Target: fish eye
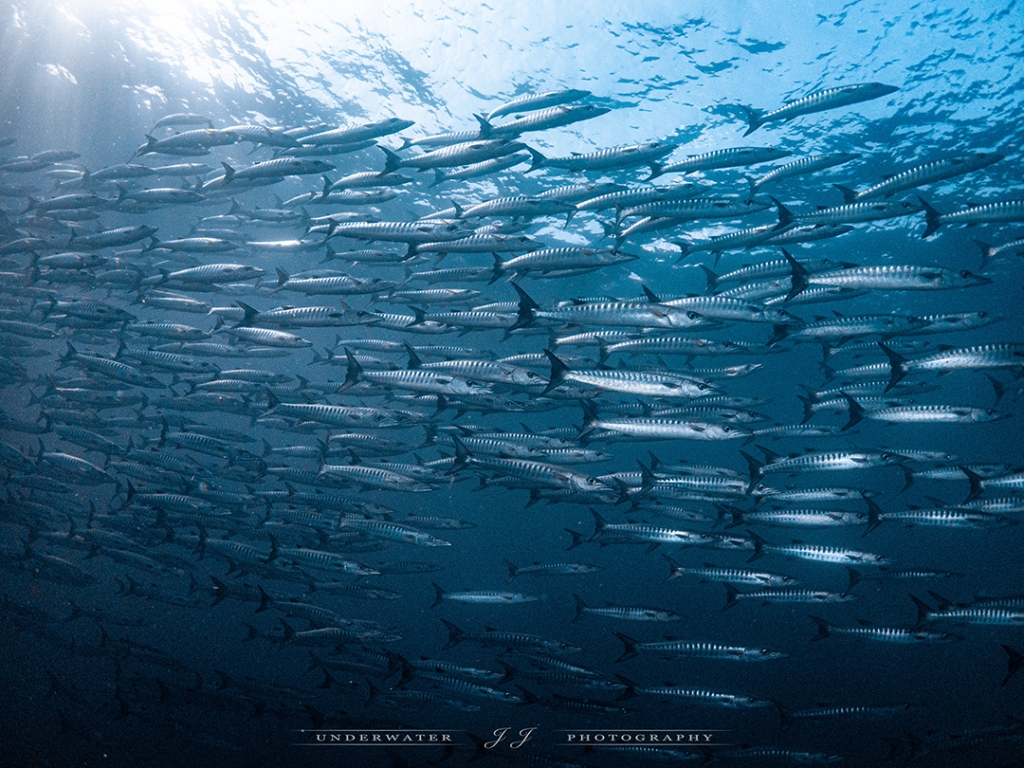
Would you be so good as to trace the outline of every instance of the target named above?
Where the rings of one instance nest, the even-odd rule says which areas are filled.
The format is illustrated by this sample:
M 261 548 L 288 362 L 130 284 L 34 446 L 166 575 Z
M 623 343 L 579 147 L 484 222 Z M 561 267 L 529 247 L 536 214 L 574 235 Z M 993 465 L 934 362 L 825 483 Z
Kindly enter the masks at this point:
M 989 314 L 985 311 L 980 311 L 976 313 L 977 317 L 982 318 L 986 318 Z
M 962 270 L 959 275 L 964 278 L 969 278 L 974 276 L 970 271 L 966 270 Z

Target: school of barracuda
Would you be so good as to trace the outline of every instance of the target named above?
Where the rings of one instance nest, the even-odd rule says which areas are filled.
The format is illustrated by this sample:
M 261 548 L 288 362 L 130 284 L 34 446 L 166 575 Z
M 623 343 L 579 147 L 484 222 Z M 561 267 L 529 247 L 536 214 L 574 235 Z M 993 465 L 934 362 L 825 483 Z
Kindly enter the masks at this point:
M 706 721 L 706 710 L 737 734 L 776 734 L 708 749 L 619 745 L 614 753 L 534 752 L 535 765 L 592 765 L 606 758 L 733 765 L 843 763 L 843 745 L 827 738 L 837 723 L 866 722 L 872 755 L 895 763 L 951 765 L 973 753 L 1019 754 L 1024 735 L 1021 719 L 956 732 L 927 730 L 928 703 L 912 697 L 865 701 L 855 687 L 824 680 L 815 700 L 780 701 L 772 682 L 814 663 L 809 653 L 828 643 L 868 656 L 883 644 L 911 644 L 919 655 L 942 643 L 991 658 L 999 673 L 977 685 L 1019 693 L 1024 599 L 1015 594 L 955 600 L 959 564 L 920 553 L 909 562 L 871 544 L 882 526 L 909 552 L 924 530 L 947 529 L 974 548 L 1006 535 L 1024 511 L 1024 470 L 959 454 L 957 436 L 1010 416 L 1024 362 L 1020 328 L 1003 327 L 1003 341 L 976 343 L 971 334 L 1002 319 L 986 306 L 989 264 L 1024 254 L 1003 223 L 1024 221 L 1022 199 L 971 206 L 931 196 L 928 186 L 954 178 L 965 194 L 990 164 L 1014 162 L 994 152 L 943 156 L 876 181 L 857 175 L 858 148 L 807 156 L 762 143 L 694 154 L 667 140 L 552 158 L 529 144 L 535 134 L 602 118 L 586 90 L 523 95 L 477 117 L 478 128 L 428 136 L 398 117 L 359 125 L 220 126 L 204 115 L 172 114 L 159 121 L 126 164 L 95 169 L 71 150 L 17 156 L 10 140 L 0 167 L 2 202 L 3 539 L 5 582 L 29 583 L 68 607 L 58 616 L 5 589 L 3 623 L 61 650 L 46 672 L 67 704 L 59 714 L 65 737 L 91 742 L 97 715 L 106 723 L 177 721 L 196 745 L 229 753 L 245 749 L 247 722 L 294 729 L 426 721 L 479 723 L 474 712 L 549 722 L 644 725 L 668 714 Z M 241 678 L 143 639 L 150 608 L 168 622 L 221 621 L 245 649 L 266 643 L 267 658 L 311 660 L 304 687 L 280 683 L 270 661 Z M 982 254 L 956 265 L 886 259 L 857 245 L 860 233 L 882 221 L 930 241 L 963 224 L 985 224 Z M 876 99 L 899 99 L 897 87 L 866 82 L 809 93 L 772 111 L 746 108 L 749 134 Z M 565 557 L 461 567 L 475 549 L 500 550 L 504 527 L 526 506 L 518 537 L 564 545 Z M 706 278 L 706 293 L 686 293 L 644 277 L 654 253 L 676 262 L 675 274 Z M 763 648 L 757 627 L 782 606 L 797 604 L 788 646 Z M 917 316 L 900 309 L 910 291 L 946 291 L 953 312 Z M 789 179 L 822 176 L 818 209 L 786 195 Z M 581 296 L 578 277 L 596 272 L 636 290 Z M 103 698 L 66 676 L 83 665 L 107 671 Z M 625 645 L 620 657 L 577 640 L 579 626 Z M 715 622 L 745 610 L 753 619 L 743 639 L 722 632 Z M 459 188 L 466 179 L 490 180 L 498 193 L 487 200 Z M 763 662 L 766 674 L 736 679 L 726 662 Z M 212 710 L 235 718 L 235 726 L 205 730 L 199 714 Z M 633 602 L 605 601 L 610 581 L 632 583 Z M 562 623 L 530 620 L 531 606 L 556 603 Z M 876 312 L 844 312 L 845 302 L 871 292 Z M 842 260 L 814 255 L 832 237 L 845 243 Z M 901 437 L 906 425 L 936 430 L 934 443 Z M 412 629 L 436 635 L 435 645 L 402 645 Z M 271 203 L 273 184 L 303 190 Z M 928 505 L 902 493 L 926 485 Z M 397 217 L 394 199 L 424 214 Z M 396 602 L 405 613 L 382 614 L 374 605 Z M 970 399 L 950 386 L 970 376 Z

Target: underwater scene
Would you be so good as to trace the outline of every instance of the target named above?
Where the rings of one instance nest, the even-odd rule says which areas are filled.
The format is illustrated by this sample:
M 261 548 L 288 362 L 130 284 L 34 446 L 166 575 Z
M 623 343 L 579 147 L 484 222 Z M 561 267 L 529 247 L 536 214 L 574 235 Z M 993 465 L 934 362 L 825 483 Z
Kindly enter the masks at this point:
M 0 11 L 0 628 L 3 766 L 677 766 L 1019 766 L 1024 748 L 1024 178 L 1024 14 L 1017 1 L 876 2 L 418 2 L 13 0 Z

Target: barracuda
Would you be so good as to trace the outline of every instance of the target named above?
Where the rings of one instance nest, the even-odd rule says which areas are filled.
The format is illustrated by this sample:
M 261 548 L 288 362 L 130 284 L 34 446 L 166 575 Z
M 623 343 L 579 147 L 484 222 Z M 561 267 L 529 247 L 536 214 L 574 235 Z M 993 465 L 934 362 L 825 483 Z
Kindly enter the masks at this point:
M 914 372 L 937 372 L 941 373 L 959 370 L 971 370 L 1006 369 L 1024 368 L 1024 345 L 1015 343 L 989 344 L 946 349 L 931 354 L 909 359 L 902 356 L 886 345 L 879 343 L 879 346 L 889 359 L 890 378 L 886 391 L 898 384 L 906 374 Z
M 523 236 L 492 234 L 478 234 L 454 240 L 435 243 L 429 242 L 415 245 L 415 253 L 435 252 L 442 256 L 451 253 L 493 253 L 527 251 L 534 251 L 542 247 L 541 243 L 529 237 Z
M 801 293 L 808 285 L 830 286 L 854 289 L 881 290 L 938 290 L 964 288 L 990 284 L 992 280 L 965 270 L 956 271 L 944 268 L 913 265 L 894 265 L 870 267 L 852 267 L 847 269 L 809 274 L 794 260 L 790 260 L 793 267 L 792 285 L 787 298 L 791 299 Z
M 598 117 L 612 111 L 608 108 L 589 105 L 581 105 L 573 106 L 559 105 L 531 113 L 500 125 L 494 125 L 477 114 L 476 118 L 480 126 L 480 132 L 486 139 L 514 138 L 526 132 L 544 130 Z
M 469 633 L 461 629 L 452 623 L 442 619 L 443 623 L 449 632 L 449 640 L 444 649 L 450 648 L 464 641 L 472 641 L 484 646 L 499 647 L 559 655 L 567 653 L 578 652 L 581 648 L 561 642 L 523 633 L 502 631 L 490 628 L 481 633 Z
M 714 541 L 713 535 L 683 530 L 678 530 L 643 524 L 610 524 L 591 507 L 591 512 L 595 519 L 595 531 L 590 540 L 595 541 L 602 545 L 620 543 L 648 543 L 652 548 L 662 543 L 680 544 L 686 546 L 697 546 Z M 580 542 L 574 541 L 572 548 Z
M 941 405 L 897 405 L 878 408 L 865 408 L 850 396 L 844 393 L 845 398 L 849 406 L 849 419 L 843 430 L 849 429 L 865 418 L 884 422 L 888 424 L 909 423 L 941 423 L 962 424 L 991 422 L 1011 417 L 1009 413 L 1003 413 L 990 409 L 975 408 L 963 406 Z
M 265 271 L 252 265 L 225 263 L 221 264 L 214 264 L 174 271 L 162 270 L 160 283 L 173 282 L 194 284 L 235 282 L 254 279 L 264 275 Z
M 471 179 L 492 174 L 515 166 L 527 161 L 528 156 L 519 154 L 513 154 L 495 158 L 464 166 L 457 170 L 445 172 L 439 168 L 434 169 L 435 179 L 429 186 L 434 187 L 446 181 Z
M 347 363 L 346 379 L 338 391 L 344 391 L 363 381 L 385 385 L 392 388 L 441 394 L 462 395 L 489 394 L 491 390 L 489 385 L 455 376 L 422 369 L 413 369 L 393 371 L 365 371 L 359 364 L 349 350 L 345 348 Z
M 378 428 L 403 426 L 406 422 L 398 413 L 379 408 L 320 404 L 292 403 L 283 403 L 271 392 L 267 389 L 268 405 L 268 412 L 337 427 L 374 427 Z
M 545 319 L 563 323 L 623 326 L 646 328 L 695 328 L 708 321 L 697 312 L 673 308 L 647 302 L 594 302 L 542 310 L 517 283 L 512 283 L 520 298 L 518 319 L 512 330 L 529 325 L 537 319 Z
M 697 576 L 703 582 L 707 581 L 765 587 L 784 587 L 795 586 L 800 581 L 787 575 L 741 569 L 718 567 L 710 563 L 704 563 L 703 567 L 697 568 L 688 568 L 682 566 L 667 555 L 663 555 L 670 565 L 670 574 L 667 580 L 687 575 Z
M 475 605 L 504 605 L 521 604 L 538 600 L 540 598 L 525 595 L 521 593 L 497 591 L 475 591 L 447 592 L 437 584 L 433 583 L 435 591 L 435 600 L 431 607 L 435 607 L 444 602 L 454 602 Z
M 526 148 L 524 144 L 504 138 L 495 137 L 455 144 L 411 157 L 402 157 L 381 146 L 386 158 L 384 173 L 390 173 L 401 168 L 414 168 L 424 170 L 466 165 L 512 154 Z
M 918 198 L 925 211 L 926 217 L 926 228 L 921 239 L 927 238 L 944 224 L 967 224 L 1017 222 L 1024 221 L 1024 200 L 1016 200 L 974 205 L 965 210 L 950 214 L 942 214 L 922 198 Z
M 507 216 L 518 218 L 530 219 L 534 217 L 565 213 L 569 214 L 568 220 L 576 210 L 574 204 L 552 199 L 542 199 L 534 196 L 524 195 L 518 195 L 490 200 L 463 209 L 456 206 L 456 219 L 476 218 L 492 216 Z
M 677 172 L 688 173 L 700 171 L 752 165 L 775 160 L 788 156 L 793 153 L 777 147 L 769 146 L 765 147 L 740 147 L 717 150 L 689 156 L 685 160 L 665 165 L 652 164 L 652 173 L 648 180 L 664 174 Z
M 381 573 L 364 564 L 347 559 L 335 553 L 313 549 L 281 547 L 278 541 L 271 535 L 272 548 L 266 559 L 267 563 L 278 561 L 295 566 L 309 567 L 318 570 L 362 576 L 378 575 Z
M 651 165 L 652 171 L 656 168 L 655 161 L 673 152 L 678 147 L 675 143 L 659 142 L 649 142 L 635 145 L 611 148 L 589 153 L 575 154 L 564 157 L 548 157 L 534 149 L 527 147 L 532 157 L 532 164 L 529 171 L 542 167 L 551 167 L 573 172 L 630 168 L 639 165 Z
M 534 94 L 525 94 L 512 99 L 497 107 L 487 114 L 486 119 L 489 121 L 496 117 L 509 114 L 549 108 L 580 100 L 590 95 L 591 91 L 576 89 L 567 89 Z
M 855 597 L 844 593 L 831 592 L 823 590 L 791 589 L 780 588 L 746 592 L 742 592 L 729 583 L 724 583 L 727 597 L 725 606 L 720 610 L 724 611 L 735 606 L 740 600 L 747 600 L 759 602 L 763 605 L 774 604 L 795 604 L 806 603 L 829 604 L 852 601 Z
M 635 657 L 641 653 L 648 653 L 660 656 L 664 659 L 691 658 L 745 662 L 760 662 L 787 658 L 789 654 L 772 650 L 738 646 L 729 646 L 705 642 L 696 642 L 681 640 L 673 640 L 649 642 L 640 642 L 621 633 L 615 632 L 615 636 L 621 640 L 625 647 L 622 655 L 614 661 L 619 663 Z
M 61 359 L 62 365 L 72 361 L 88 369 L 125 383 L 144 388 L 166 388 L 166 384 L 155 377 L 119 361 L 95 356 L 81 354 L 69 341 L 68 349 Z
M 413 121 L 396 118 L 388 118 L 382 120 L 348 128 L 339 128 L 317 132 L 300 137 L 298 141 L 303 145 L 348 144 L 359 142 L 369 139 L 374 139 L 398 132 L 414 125 Z
M 459 438 L 452 436 L 456 451 L 455 461 L 447 474 L 455 474 L 469 467 L 476 467 L 527 481 L 537 487 L 561 489 L 571 489 L 586 493 L 597 493 L 608 490 L 608 486 L 593 477 L 572 471 L 558 465 L 523 459 L 472 455 L 467 446 Z
M 660 301 L 656 295 L 644 286 L 644 290 L 650 301 L 661 306 L 692 310 L 707 318 L 745 322 L 768 323 L 783 327 L 790 325 L 803 325 L 803 321 L 782 309 L 767 309 L 739 299 L 717 296 L 691 296 Z
M 888 197 L 898 192 L 951 178 L 983 168 L 1005 158 L 1001 153 L 973 153 L 964 156 L 938 160 L 913 167 L 899 173 L 885 176 L 882 182 L 859 192 L 840 185 L 833 185 L 841 191 L 845 203 L 853 203 L 873 197 Z
M 669 219 L 675 223 L 714 218 L 736 218 L 766 210 L 771 206 L 761 202 L 724 198 L 720 199 L 708 198 L 698 198 L 691 200 L 673 200 L 652 202 L 623 209 L 618 213 L 617 222 L 621 222 L 625 218 L 634 216 L 655 217 L 659 219 Z M 627 237 L 626 230 L 619 237 Z
M 744 135 L 748 135 L 768 122 L 782 121 L 787 122 L 797 117 L 837 108 L 879 98 L 898 91 L 898 87 L 875 82 L 847 85 L 818 90 L 798 99 L 788 101 L 784 106 L 769 112 L 765 112 L 751 108 L 741 107 L 747 116 L 749 126 Z
M 987 607 L 983 604 L 959 606 L 943 600 L 938 609 L 933 609 L 915 596 L 910 595 L 917 608 L 917 627 L 936 621 L 948 621 L 955 624 L 990 626 L 1024 626 L 1024 609 L 1016 608 L 999 608 Z M 930 593 L 934 597 L 939 597 L 934 593 Z
M 556 272 L 579 274 L 605 267 L 637 260 L 640 256 L 612 249 L 600 249 L 577 247 L 561 247 L 534 250 L 530 253 L 503 261 L 495 253 L 493 273 L 489 283 L 495 282 L 502 277 L 508 275 L 518 277 L 535 272 L 549 275 Z
M 572 622 L 576 623 L 589 614 L 624 620 L 637 621 L 649 621 L 664 622 L 681 620 L 683 616 L 675 612 L 664 609 L 645 606 L 625 605 L 616 605 L 606 602 L 605 607 L 596 608 L 588 606 L 579 596 L 574 594 L 576 612 Z
M 798 543 L 786 545 L 775 545 L 771 544 L 753 532 L 748 531 L 755 543 L 755 550 L 750 560 L 757 559 L 767 552 L 780 554 L 788 557 L 816 562 L 834 563 L 854 565 L 868 565 L 881 566 L 890 564 L 890 559 L 882 555 L 856 550 L 829 546 Z
M 886 338 L 900 334 L 910 333 L 927 327 L 929 321 L 922 318 L 905 315 L 889 314 L 891 315 L 863 315 L 820 320 L 802 325 L 794 329 L 788 325 L 776 325 L 771 339 L 768 343 L 768 347 L 784 339 L 818 341 L 822 339 L 839 339 L 838 343 L 859 336 L 876 334 Z
M 778 227 L 781 228 L 792 225 L 830 225 L 849 224 L 893 218 L 914 214 L 922 210 L 922 206 L 908 202 L 859 202 L 821 209 L 813 213 L 796 215 L 777 199 L 772 196 L 771 201 L 777 206 L 779 219 Z
M 694 398 L 717 390 L 710 382 L 695 378 L 668 373 L 658 374 L 635 371 L 607 370 L 572 371 L 549 350 L 545 350 L 551 365 L 551 376 L 543 395 L 568 381 L 607 390 L 639 395 L 679 398 Z
M 752 353 L 756 351 L 752 346 L 737 342 L 695 338 L 691 336 L 678 336 L 670 335 L 626 340 L 607 344 L 601 343 L 601 360 L 602 364 L 612 353 L 625 352 L 631 355 L 644 354 L 667 355 L 684 355 L 688 357 L 703 355 L 716 356 L 720 355 Z M 597 332 L 598 341 L 603 342 L 609 335 Z
M 860 157 L 858 153 L 841 153 L 834 153 L 809 155 L 773 169 L 767 173 L 755 179 L 750 179 L 750 198 L 755 194 L 760 186 L 782 179 L 826 169 L 847 163 Z
M 454 360 L 426 363 L 422 363 L 413 349 L 409 347 L 410 369 L 418 369 L 443 372 L 480 382 L 489 382 L 518 388 L 539 387 L 545 386 L 548 382 L 541 376 L 526 368 L 499 362 L 482 360 Z M 444 321 L 446 317 L 440 317 Z
M 615 700 L 629 699 L 638 693 L 662 698 L 670 700 L 678 699 L 695 703 L 713 705 L 733 709 L 745 709 L 772 706 L 772 701 L 749 696 L 716 692 L 698 689 L 687 689 L 669 685 L 658 687 L 641 687 L 631 680 L 620 675 L 615 675 L 628 689 Z

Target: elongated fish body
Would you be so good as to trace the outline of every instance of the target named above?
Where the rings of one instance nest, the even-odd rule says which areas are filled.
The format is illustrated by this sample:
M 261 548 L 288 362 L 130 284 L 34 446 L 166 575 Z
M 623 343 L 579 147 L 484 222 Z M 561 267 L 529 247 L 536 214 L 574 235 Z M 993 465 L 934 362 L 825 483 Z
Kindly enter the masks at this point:
M 1013 523 L 1010 518 L 983 512 L 957 508 L 943 508 L 941 509 L 920 509 L 895 512 L 879 512 L 872 517 L 872 527 L 883 522 L 894 522 L 908 526 L 923 526 L 947 528 L 972 529 L 1002 527 Z
M 521 575 L 543 576 L 548 575 L 581 575 L 603 571 L 603 567 L 584 563 L 559 563 L 535 564 L 528 566 L 517 566 L 506 560 L 509 574 L 509 581 Z
M 429 186 L 433 187 L 447 181 L 465 180 L 493 174 L 520 164 L 528 159 L 527 155 L 517 154 L 512 154 L 471 164 L 452 171 L 444 171 L 439 168 L 434 169 L 435 181 Z
M 372 427 L 381 428 L 402 426 L 406 422 L 399 414 L 378 408 L 359 406 L 345 406 L 315 403 L 282 403 L 271 395 L 268 406 L 269 410 L 280 415 L 337 427 Z
M 160 154 L 178 154 L 177 150 L 202 150 L 203 155 L 210 147 L 227 145 L 236 143 L 242 138 L 237 134 L 229 131 L 208 128 L 192 130 L 180 133 L 159 140 L 147 135 L 147 143 L 138 148 L 136 155 L 155 153 Z
M 572 471 L 560 466 L 548 463 L 523 459 L 471 455 L 465 445 L 454 437 L 456 448 L 456 461 L 449 473 L 457 472 L 469 467 L 475 467 L 496 472 L 500 475 L 507 475 L 524 480 L 536 487 L 563 489 L 571 489 L 586 493 L 595 493 L 608 490 L 607 485 L 588 475 Z
M 885 452 L 849 451 L 847 452 L 815 452 L 789 457 L 774 457 L 766 464 L 760 466 L 759 474 L 782 473 L 794 473 L 825 471 L 840 471 L 873 468 L 885 466 L 902 461 L 903 457 L 897 454 Z
M 696 328 L 709 323 L 702 315 L 695 311 L 670 307 L 649 302 L 593 302 L 580 305 L 575 305 L 545 310 L 539 308 L 531 310 L 532 317 L 546 319 L 558 322 L 585 325 L 603 325 L 645 328 Z
M 484 646 L 513 648 L 519 650 L 526 650 L 536 653 L 545 653 L 557 655 L 576 652 L 582 649 L 566 643 L 517 632 L 502 631 L 490 628 L 481 633 L 472 633 L 466 632 L 450 622 L 441 619 L 449 632 L 449 640 L 445 648 L 449 648 L 463 641 L 472 641 Z
M 844 197 L 845 203 L 852 203 L 875 197 L 888 197 L 898 192 L 954 177 L 983 168 L 1004 158 L 1004 155 L 997 153 L 974 153 L 963 156 L 939 160 L 913 167 L 897 174 L 887 176 L 882 182 L 859 192 L 837 185 Z
M 599 211 L 615 208 L 622 209 L 641 204 L 660 201 L 677 200 L 699 194 L 702 190 L 701 185 L 686 183 L 677 183 L 664 186 L 655 186 L 613 191 L 608 192 L 577 203 L 577 209 L 581 211 Z
M 747 524 L 761 524 L 782 527 L 828 527 L 858 525 L 868 522 L 868 513 L 837 510 L 794 509 L 790 510 L 754 511 L 745 512 L 737 509 L 733 515 L 733 525 Z
M 620 675 L 615 675 L 628 689 L 615 700 L 622 700 L 633 697 L 638 693 L 663 698 L 671 701 L 676 700 L 723 707 L 733 709 L 745 709 L 772 706 L 771 701 L 750 696 L 717 692 L 699 689 L 690 689 L 669 685 L 657 687 L 640 687 L 634 682 Z
M 586 271 L 636 260 L 639 256 L 618 250 L 575 247 L 544 248 L 503 261 L 495 255 L 494 270 L 491 283 L 505 275 L 524 275 L 534 271 L 544 274 L 561 271 Z
M 671 219 L 679 223 L 688 221 L 711 218 L 731 218 L 740 217 L 766 210 L 770 207 L 764 202 L 724 198 L 697 198 L 689 200 L 662 200 L 622 209 L 618 220 L 633 216 L 639 216 Z
M 435 607 L 443 602 L 453 602 L 474 605 L 504 605 L 521 604 L 536 601 L 537 597 L 525 595 L 521 593 L 498 591 L 475 591 L 447 592 L 437 584 L 433 583 L 437 597 L 431 607 Z
M 799 604 L 803 603 L 822 604 L 830 604 L 850 601 L 856 598 L 851 595 L 823 590 L 816 590 L 788 588 L 779 588 L 742 592 L 729 583 L 725 583 L 727 595 L 727 601 L 722 611 L 728 610 L 742 600 L 747 600 L 765 605 L 772 604 Z
M 76 248 L 91 249 L 129 245 L 152 236 L 158 230 L 153 227 L 142 225 L 129 227 L 122 227 L 89 234 L 80 234 L 72 230 L 69 244 Z
M 712 237 L 706 240 L 699 241 L 693 240 L 674 240 L 674 244 L 680 247 L 681 251 L 679 258 L 680 261 L 693 253 L 705 251 L 715 253 L 716 261 L 723 251 L 734 249 L 745 249 L 762 243 L 775 236 L 779 232 L 774 224 L 765 224 Z
M 576 89 L 567 89 L 534 94 L 524 94 L 500 105 L 487 114 L 486 119 L 490 121 L 496 117 L 516 113 L 544 109 L 578 101 L 591 95 L 591 91 Z
M 771 198 L 778 210 L 780 227 L 795 224 L 803 226 L 808 225 L 833 225 L 850 224 L 887 219 L 911 215 L 922 210 L 922 206 L 905 201 L 891 202 L 860 202 L 820 209 L 816 212 L 796 215 L 777 199 Z
M 603 348 L 602 359 L 616 352 L 625 352 L 631 355 L 643 354 L 695 356 L 700 355 L 716 356 L 721 355 L 754 353 L 755 349 L 745 344 L 723 340 L 704 339 L 670 335 L 636 339 L 629 339 L 608 344 Z M 609 338 L 602 334 L 598 333 L 600 339 Z
M 293 278 L 289 274 L 278 267 L 279 284 L 275 290 L 293 290 L 309 295 L 354 295 L 380 293 L 392 290 L 397 287 L 397 283 L 377 278 L 358 279 L 345 275 L 339 275 L 327 277 Z
M 526 132 L 544 130 L 598 117 L 611 111 L 609 108 L 586 105 L 559 105 L 530 113 L 500 125 L 492 125 L 478 115 L 477 119 L 481 127 L 480 133 L 487 139 L 512 139 Z
M 422 253 L 435 252 L 443 255 L 451 253 L 501 253 L 525 251 L 535 251 L 542 248 L 542 244 L 526 236 L 484 234 L 482 235 L 473 235 L 459 239 L 434 243 L 430 242 L 416 244 L 416 253 Z
M 956 639 L 953 634 L 910 628 L 878 627 L 866 625 L 855 627 L 840 627 L 833 625 L 821 618 L 812 615 L 808 616 L 818 625 L 818 633 L 811 641 L 817 641 L 833 635 L 844 635 L 875 642 L 881 642 L 895 644 L 911 644 L 937 642 L 946 642 Z
M 529 218 L 562 213 L 575 213 L 575 207 L 572 203 L 568 203 L 552 199 L 541 199 L 527 194 L 507 197 L 499 198 L 474 205 L 462 210 L 457 218 L 463 219 L 493 216 L 505 216 Z
M 711 383 L 691 377 L 668 373 L 658 374 L 624 370 L 570 370 L 553 353 L 547 352 L 552 366 L 551 376 L 545 394 L 567 381 L 608 390 L 643 396 L 686 398 L 698 397 L 716 389 Z
M 893 335 L 908 333 L 924 328 L 928 325 L 928 321 L 914 316 L 892 314 L 890 315 L 867 315 L 844 317 L 807 323 L 793 330 L 786 327 L 782 329 L 782 337 L 797 340 L 816 340 L 834 338 L 845 339 L 857 336 L 877 334 L 886 337 Z
M 799 99 L 788 101 L 784 106 L 769 112 L 765 112 L 743 107 L 747 115 L 749 126 L 744 135 L 748 135 L 767 122 L 788 121 L 800 116 L 833 109 L 879 98 L 899 90 L 899 88 L 875 82 L 832 87 L 813 92 Z
M 349 128 L 340 128 L 324 131 L 303 136 L 297 140 L 302 144 L 313 145 L 354 143 L 369 139 L 373 139 L 399 132 L 413 125 L 413 121 L 396 118 L 391 118 Z
M 742 322 L 769 323 L 780 325 L 793 323 L 802 325 L 802 322 L 784 310 L 778 309 L 767 310 L 763 307 L 733 298 L 717 296 L 694 296 L 675 299 L 667 299 L 659 302 L 664 306 L 693 310 L 708 318 Z
M 772 650 L 738 646 L 729 646 L 712 643 L 677 640 L 646 642 L 639 642 L 617 631 L 615 635 L 624 643 L 625 648 L 623 654 L 615 661 L 618 663 L 634 657 L 641 653 L 648 653 L 668 659 L 681 658 L 690 658 L 745 662 L 759 662 L 787 658 L 789 654 Z
M 321 327 L 335 327 L 374 324 L 377 320 L 375 315 L 361 311 L 327 306 L 283 307 L 261 312 L 241 302 L 237 302 L 243 311 L 243 316 L 237 327 L 257 326 L 282 328 Z
M 608 603 L 603 607 L 589 607 L 578 595 L 574 595 L 576 606 L 576 613 L 572 623 L 580 621 L 587 614 L 632 621 L 650 621 L 663 622 L 681 620 L 683 616 L 672 611 L 654 607 L 630 605 L 616 605 Z
M 950 348 L 916 358 L 905 358 L 884 344 L 878 343 L 889 359 L 890 378 L 887 391 L 898 384 L 906 374 L 913 372 L 945 372 L 959 370 L 982 370 L 1006 368 L 1011 369 L 1024 367 L 1024 345 L 1013 343 L 1003 343 L 979 345 L 968 347 Z
M 339 236 L 371 241 L 414 243 L 430 243 L 451 240 L 458 240 L 473 234 L 460 222 L 437 220 L 426 220 L 419 222 L 356 222 L 339 224 L 331 233 L 331 237 Z
M 890 564 L 890 559 L 878 554 L 856 550 L 829 546 L 798 543 L 786 545 L 773 545 L 748 530 L 755 543 L 755 551 L 750 560 L 758 559 L 764 552 L 772 552 L 793 558 L 807 560 L 815 562 L 834 563 L 852 565 L 866 565 L 881 566 Z
M 861 156 L 856 153 L 839 153 L 809 155 L 775 168 L 764 175 L 750 181 L 750 196 L 754 195 L 759 187 L 778 180 L 821 170 L 847 163 Z
M 927 238 L 944 224 L 964 224 L 1003 223 L 1024 221 L 1024 200 L 1003 201 L 999 202 L 975 205 L 965 210 L 949 214 L 942 214 L 923 199 L 918 198 L 926 213 L 926 228 L 921 239 Z
M 501 384 L 518 387 L 544 386 L 548 383 L 543 377 L 526 368 L 494 361 L 476 360 L 455 360 L 426 363 L 417 366 L 423 369 L 441 371 L 476 381 Z
M 581 438 L 586 434 L 589 439 L 608 440 L 615 436 L 623 436 L 640 440 L 677 439 L 715 441 L 745 438 L 751 434 L 747 431 L 727 424 L 717 424 L 706 422 L 651 418 L 636 418 L 634 419 L 597 419 L 587 422 Z M 599 435 L 590 435 L 586 430 L 597 430 Z
M 684 575 L 691 575 L 696 576 L 702 581 L 709 581 L 733 584 L 741 584 L 760 587 L 792 587 L 799 583 L 797 579 L 781 574 L 743 569 L 718 567 L 706 562 L 702 567 L 687 568 L 680 565 L 666 555 L 671 569 L 669 579 L 677 578 Z
M 263 269 L 246 264 L 226 263 L 212 264 L 164 273 L 161 282 L 169 282 L 193 284 L 198 283 L 226 283 L 259 278 L 265 273 Z
M 648 142 L 641 144 L 605 149 L 594 152 L 554 158 L 545 156 L 536 150 L 528 147 L 533 160 L 530 171 L 543 166 L 557 168 L 573 172 L 597 170 L 622 169 L 651 163 L 675 150 L 676 144 L 661 142 Z
M 521 143 L 498 137 L 447 146 L 412 157 L 401 157 L 385 148 L 381 147 L 386 157 L 384 172 L 388 173 L 403 168 L 413 168 L 424 170 L 467 165 L 515 153 L 526 147 Z
M 687 157 L 687 159 L 665 165 L 654 165 L 651 178 L 668 173 L 679 172 L 683 173 L 752 165 L 775 160 L 789 156 L 791 152 L 775 147 L 739 147 L 712 151 Z
M 932 609 L 922 601 L 911 595 L 918 610 L 918 626 L 928 623 L 939 621 L 945 621 L 956 624 L 991 626 L 1024 626 L 1024 609 L 1018 608 L 1008 608 L 988 607 L 983 604 L 978 604 L 965 606 L 947 605 L 936 610 Z
M 952 289 L 989 284 L 990 280 L 964 270 L 956 271 L 943 268 L 906 265 L 859 267 L 829 272 L 815 273 L 808 278 L 808 284 L 872 290 L 919 290 Z
M 941 405 L 898 405 L 867 409 L 850 398 L 850 418 L 844 430 L 850 428 L 864 418 L 881 421 L 889 424 L 912 423 L 935 423 L 958 424 L 985 423 L 1010 417 L 1010 413 L 1002 413 L 992 409 L 986 409 L 963 406 Z

